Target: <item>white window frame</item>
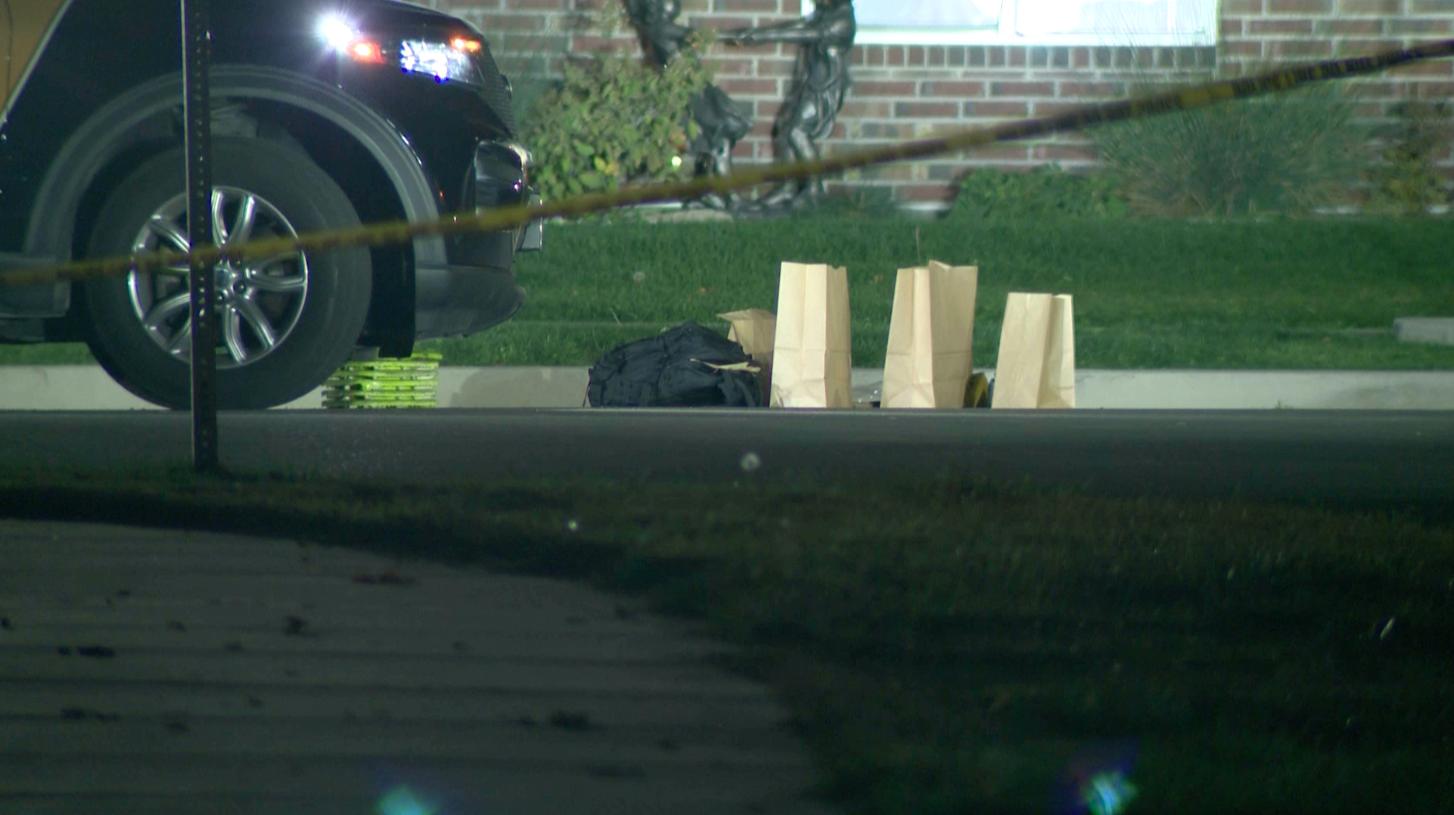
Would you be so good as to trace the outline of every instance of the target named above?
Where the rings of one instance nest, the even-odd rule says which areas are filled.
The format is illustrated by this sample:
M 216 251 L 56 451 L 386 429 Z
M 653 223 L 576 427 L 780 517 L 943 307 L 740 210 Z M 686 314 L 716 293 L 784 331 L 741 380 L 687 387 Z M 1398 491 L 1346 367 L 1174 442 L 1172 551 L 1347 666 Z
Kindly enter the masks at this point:
M 974 29 L 865 27 L 860 24 L 854 44 L 865 45 L 981 45 L 1153 47 L 1180 46 L 1215 46 L 1218 30 L 1218 0 L 1175 0 L 1175 14 L 1191 14 L 1197 29 L 1191 33 L 1134 34 L 1130 33 L 1052 33 L 1022 34 L 1017 30 L 1018 13 L 1021 2 L 1028 4 L 1035 0 L 1003 0 L 998 28 L 978 28 Z M 805 2 L 804 14 L 812 13 L 811 2 Z

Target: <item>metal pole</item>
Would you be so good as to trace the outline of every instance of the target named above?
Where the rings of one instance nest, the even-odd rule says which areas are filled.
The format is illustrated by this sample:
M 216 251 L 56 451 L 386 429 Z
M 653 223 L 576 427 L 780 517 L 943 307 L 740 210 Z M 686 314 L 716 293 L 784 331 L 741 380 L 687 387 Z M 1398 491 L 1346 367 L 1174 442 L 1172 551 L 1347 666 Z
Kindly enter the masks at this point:
M 184 72 L 184 104 L 188 234 L 190 246 L 195 249 L 213 244 L 209 67 L 211 54 L 210 0 L 180 0 Z M 219 467 L 218 448 L 215 339 L 216 329 L 214 267 L 193 261 L 190 268 L 189 283 L 191 318 L 191 402 L 194 469 L 200 473 L 216 472 Z

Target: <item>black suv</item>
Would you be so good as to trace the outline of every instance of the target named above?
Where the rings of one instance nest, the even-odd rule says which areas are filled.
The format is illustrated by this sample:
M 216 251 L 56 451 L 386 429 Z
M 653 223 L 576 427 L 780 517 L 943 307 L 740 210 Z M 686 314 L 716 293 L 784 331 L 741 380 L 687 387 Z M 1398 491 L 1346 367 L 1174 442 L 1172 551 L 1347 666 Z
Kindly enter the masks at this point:
M 404 218 L 414 221 L 530 200 L 527 151 L 516 143 L 509 86 L 478 30 L 454 17 L 395 0 L 228 0 L 213 3 L 213 225 L 219 244 Z M 180 16 L 178 0 L 0 0 L 0 44 L 7 68 L 0 93 L 0 270 L 151 250 L 187 248 L 182 140 Z M 218 389 L 222 408 L 261 408 L 306 394 L 358 350 L 406 357 L 417 339 L 473 333 L 508 319 L 523 301 L 511 269 L 516 251 L 540 247 L 538 224 L 517 231 L 415 240 L 407 246 L 292 255 L 218 267 Z M 85 341 L 112 377 L 141 398 L 173 408 L 189 404 L 190 315 L 184 267 L 81 284 L 0 288 L 0 342 Z

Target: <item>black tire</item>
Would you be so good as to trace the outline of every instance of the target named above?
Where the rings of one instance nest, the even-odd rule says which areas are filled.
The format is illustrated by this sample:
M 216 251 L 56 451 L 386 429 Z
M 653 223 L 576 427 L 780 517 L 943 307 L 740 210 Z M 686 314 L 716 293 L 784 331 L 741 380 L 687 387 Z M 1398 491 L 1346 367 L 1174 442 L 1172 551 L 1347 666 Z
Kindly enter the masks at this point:
M 349 357 L 365 324 L 371 295 L 371 261 L 367 250 L 354 249 L 274 259 L 245 267 L 227 267 L 218 273 L 235 281 L 219 294 L 218 402 L 221 409 L 260 409 L 292 401 L 318 386 Z M 186 277 L 177 270 L 90 282 L 81 287 L 81 299 L 88 324 L 88 345 L 107 372 L 126 389 L 149 402 L 180 410 L 190 407 L 189 341 L 190 319 L 185 309 Z M 255 238 L 357 226 L 360 222 L 353 205 L 332 178 L 296 148 L 254 139 L 220 138 L 213 142 L 213 184 L 224 202 L 223 226 Z M 173 149 L 142 164 L 122 182 L 101 209 L 88 247 L 91 258 L 124 255 L 140 249 L 178 247 L 180 239 L 147 225 L 173 223 L 185 188 L 183 152 Z M 247 221 L 239 214 L 250 197 L 255 217 Z

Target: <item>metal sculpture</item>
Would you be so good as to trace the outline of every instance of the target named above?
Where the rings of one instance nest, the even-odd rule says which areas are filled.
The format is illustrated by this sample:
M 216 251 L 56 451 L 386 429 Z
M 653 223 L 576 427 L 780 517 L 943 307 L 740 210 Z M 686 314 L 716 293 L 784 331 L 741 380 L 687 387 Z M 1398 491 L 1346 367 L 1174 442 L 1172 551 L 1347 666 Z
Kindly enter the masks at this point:
M 790 43 L 800 45 L 790 90 L 775 120 L 773 131 L 774 151 L 779 160 L 799 161 L 819 158 L 818 141 L 829 136 L 850 84 L 848 56 L 855 38 L 856 26 L 852 0 L 817 0 L 813 12 L 806 17 L 767 27 L 730 30 L 721 35 L 722 40 L 744 45 L 767 43 Z M 796 206 L 819 197 L 824 191 L 821 179 L 782 184 L 754 203 L 764 208 Z
M 728 175 L 731 170 L 731 155 L 734 145 L 751 129 L 751 121 L 738 110 L 726 93 L 717 86 L 709 84 L 690 101 L 689 112 L 699 129 L 688 147 L 697 175 Z M 626 0 L 628 15 L 641 39 L 643 47 L 651 61 L 658 67 L 664 67 L 686 47 L 692 29 L 677 22 L 676 18 L 681 13 L 680 0 Z M 733 208 L 737 203 L 735 196 L 720 196 L 713 194 L 702 198 L 700 203 L 713 208 Z

